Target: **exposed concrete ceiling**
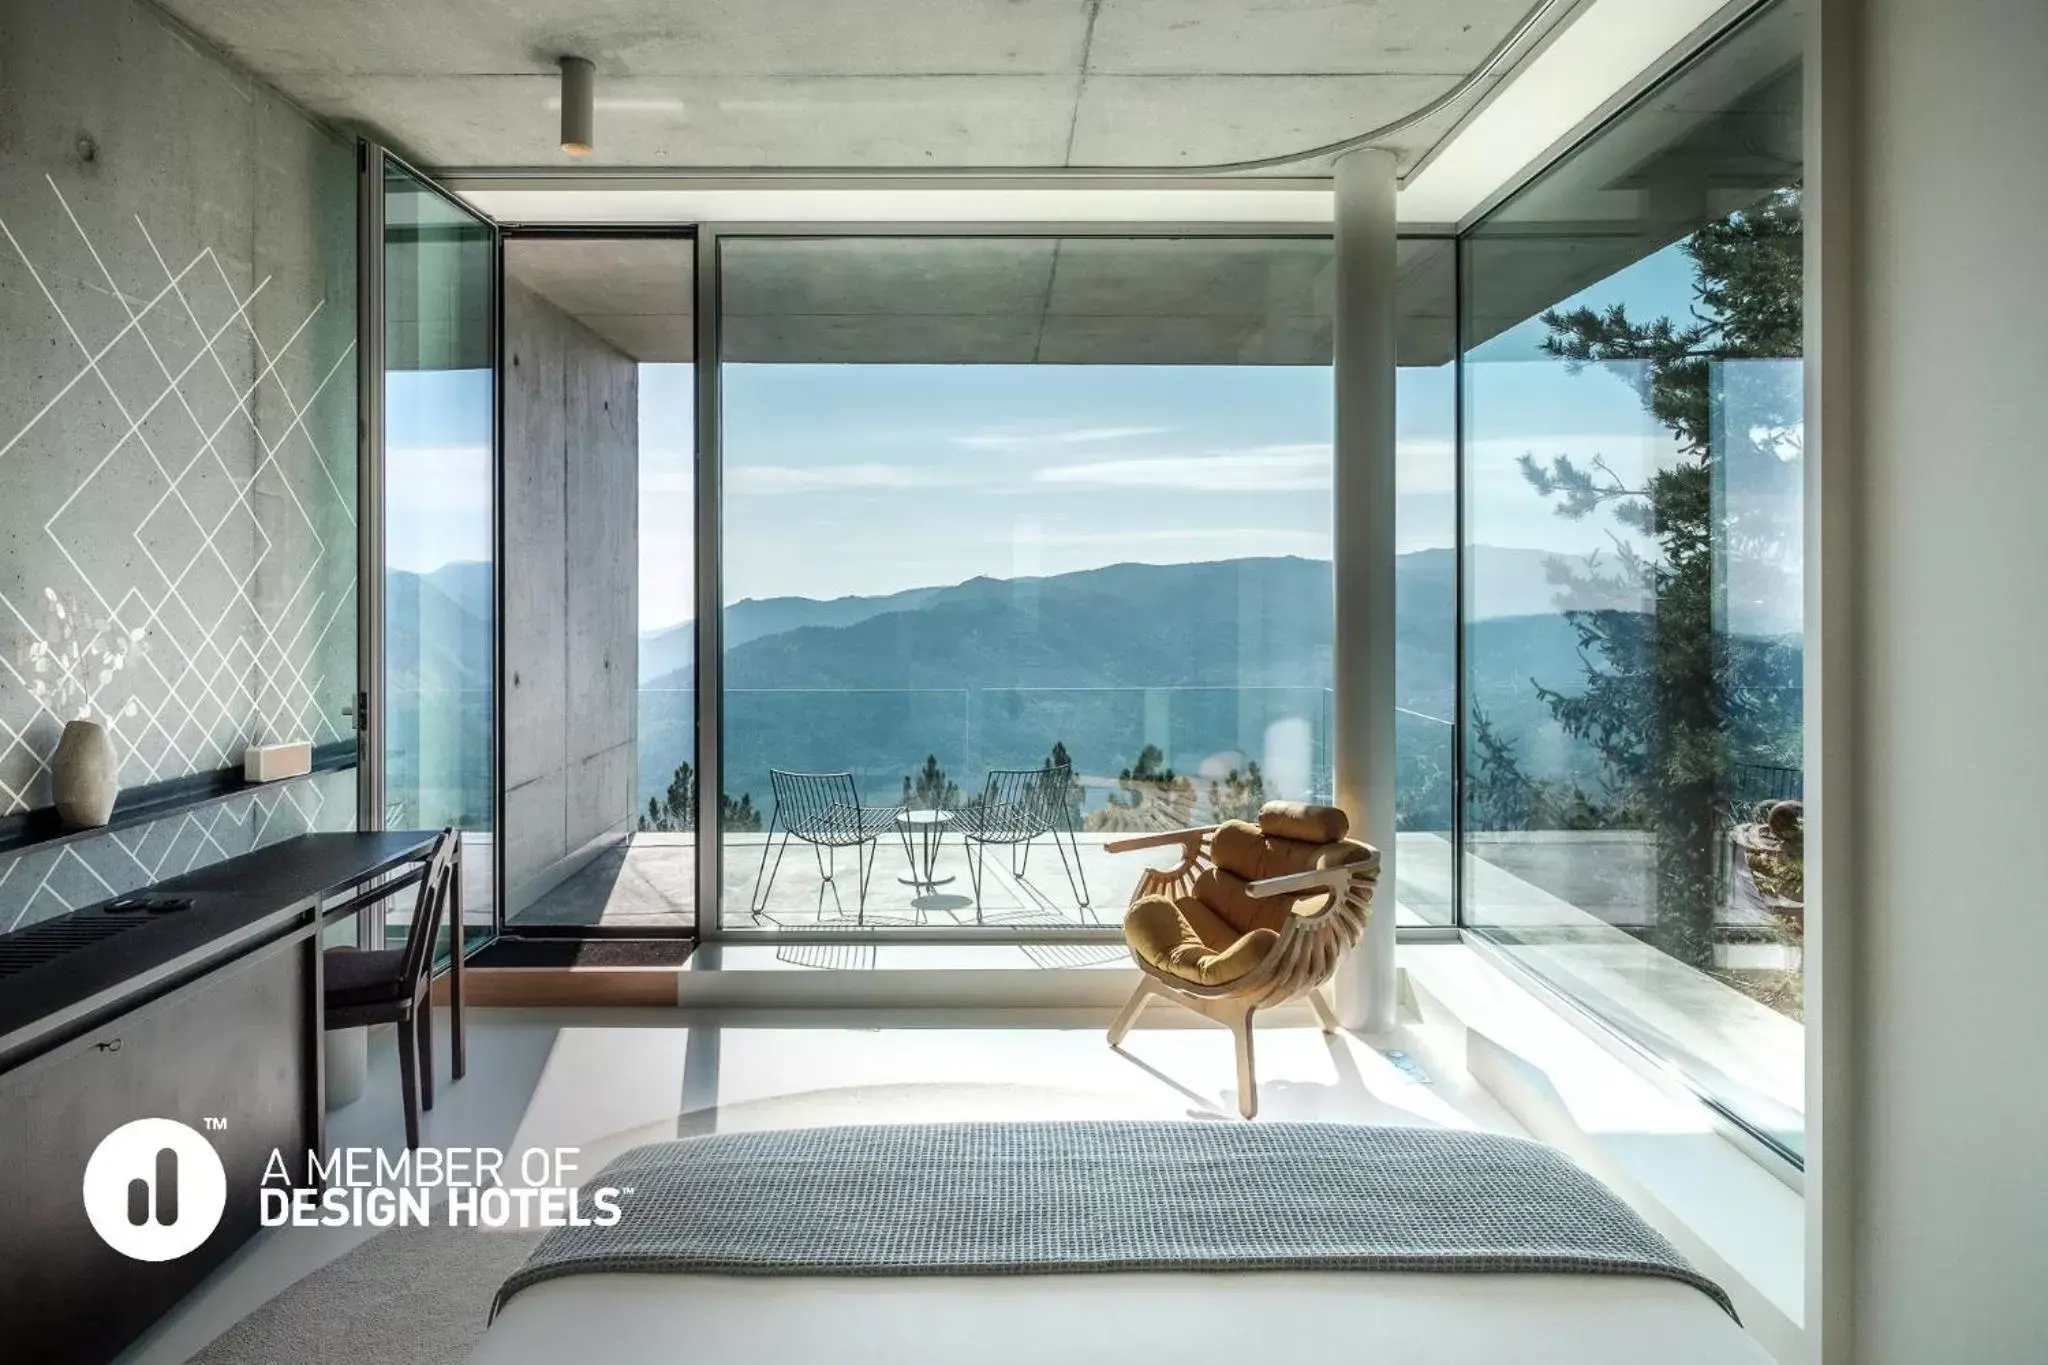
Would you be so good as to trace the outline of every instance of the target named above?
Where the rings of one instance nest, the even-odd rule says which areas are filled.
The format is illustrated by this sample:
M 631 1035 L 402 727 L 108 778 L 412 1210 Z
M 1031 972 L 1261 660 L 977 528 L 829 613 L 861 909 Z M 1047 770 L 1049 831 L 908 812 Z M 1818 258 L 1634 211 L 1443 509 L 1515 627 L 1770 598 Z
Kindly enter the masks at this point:
M 1532 7 L 1529 0 L 749 0 L 157 0 L 168 10 L 318 113 L 374 128 L 420 161 L 441 167 L 577 165 L 557 149 L 557 56 L 584 55 L 598 67 L 596 165 L 643 167 L 1197 165 L 1290 152 L 1343 138 L 1417 109 L 1472 71 Z M 1456 107 L 1390 140 L 1411 164 L 1453 125 Z
M 739 363 L 1330 364 L 1333 250 L 1327 239 L 929 238 L 730 239 L 723 247 L 723 353 Z M 507 272 L 643 362 L 688 361 L 695 352 L 690 242 L 674 239 L 513 238 L 506 246 Z M 1401 363 L 1433 366 L 1449 359 L 1452 342 L 1451 247 L 1448 241 L 1405 240 L 1400 244 Z
M 504 244 L 505 271 L 630 356 L 649 363 L 687 362 L 694 354 L 694 242 L 684 237 L 623 239 L 597 238 L 511 238 Z

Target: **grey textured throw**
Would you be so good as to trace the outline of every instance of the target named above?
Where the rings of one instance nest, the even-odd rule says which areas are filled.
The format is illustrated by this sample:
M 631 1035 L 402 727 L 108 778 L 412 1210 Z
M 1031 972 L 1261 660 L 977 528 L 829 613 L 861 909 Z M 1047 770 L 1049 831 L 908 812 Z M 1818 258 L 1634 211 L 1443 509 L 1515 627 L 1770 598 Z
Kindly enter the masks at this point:
M 616 1226 L 554 1229 L 500 1290 L 492 1312 L 525 1287 L 567 1275 L 629 1272 L 777 1276 L 997 1275 L 1154 1270 L 1337 1270 L 1589 1274 L 1663 1277 L 1695 1286 L 1734 1316 L 1728 1296 L 1608 1190 L 1553 1148 L 1493 1134 L 1313 1123 L 1083 1122 L 1079 1123 L 850 1126 L 721 1135 L 648 1145 L 621 1155 L 588 1183 L 625 1189 Z

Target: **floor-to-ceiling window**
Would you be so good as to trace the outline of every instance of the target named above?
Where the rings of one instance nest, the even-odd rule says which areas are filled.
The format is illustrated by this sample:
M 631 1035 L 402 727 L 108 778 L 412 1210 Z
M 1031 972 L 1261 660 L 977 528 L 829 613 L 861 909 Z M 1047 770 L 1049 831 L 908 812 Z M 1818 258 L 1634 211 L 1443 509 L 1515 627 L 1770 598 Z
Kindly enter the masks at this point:
M 724 920 L 727 925 L 1082 928 L 1115 925 L 1133 872 L 1101 850 L 1113 835 L 1253 812 L 1267 796 L 1314 798 L 1329 790 L 1330 575 L 1330 244 L 1326 238 L 867 237 L 727 240 L 722 251 L 723 624 Z M 983 843 L 980 811 L 1016 808 L 1015 787 L 1042 831 L 1027 844 L 1014 827 Z
M 723 920 L 726 926 L 1089 929 L 1116 925 L 1134 868 L 1102 850 L 1115 835 L 1253 815 L 1266 798 L 1329 799 L 1332 249 L 1327 237 L 1019 237 L 730 237 L 721 244 Z M 1420 840 L 1413 919 L 1449 922 L 1454 628 L 1453 255 L 1449 242 L 1402 243 L 1402 506 L 1405 634 L 1402 826 Z M 988 831 L 983 812 L 1018 808 L 1034 809 L 1021 826 Z
M 465 839 L 465 918 L 486 927 L 493 923 L 492 837 L 496 795 L 494 680 L 497 609 L 494 566 L 495 252 L 492 229 L 394 163 L 387 163 L 384 179 L 385 331 L 383 517 L 383 824 L 389 828 L 456 828 Z
M 1455 921 L 1454 863 L 1457 657 L 1456 244 L 1451 238 L 1401 240 L 1396 291 L 1399 365 L 1396 378 L 1396 823 L 1396 900 L 1399 923 L 1447 926 Z
M 1796 1155 L 1803 1107 L 1801 709 L 1801 141 L 1799 5 L 1772 7 L 1655 89 L 1482 221 L 1464 240 L 1465 444 L 1466 922 L 1547 983 L 1666 1062 L 1741 1121 Z

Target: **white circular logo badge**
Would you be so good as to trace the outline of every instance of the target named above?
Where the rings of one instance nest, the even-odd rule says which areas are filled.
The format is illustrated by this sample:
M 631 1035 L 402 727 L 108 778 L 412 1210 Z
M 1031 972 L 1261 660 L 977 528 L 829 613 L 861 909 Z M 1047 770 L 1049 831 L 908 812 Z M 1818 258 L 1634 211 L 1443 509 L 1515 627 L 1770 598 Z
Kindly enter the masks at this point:
M 200 1247 L 220 1224 L 226 1204 L 226 1172 L 213 1145 L 197 1131 L 172 1119 L 146 1118 L 129 1122 L 109 1134 L 94 1150 L 83 1177 L 83 1203 L 92 1227 L 110 1247 L 131 1259 L 148 1262 L 169 1262 Z

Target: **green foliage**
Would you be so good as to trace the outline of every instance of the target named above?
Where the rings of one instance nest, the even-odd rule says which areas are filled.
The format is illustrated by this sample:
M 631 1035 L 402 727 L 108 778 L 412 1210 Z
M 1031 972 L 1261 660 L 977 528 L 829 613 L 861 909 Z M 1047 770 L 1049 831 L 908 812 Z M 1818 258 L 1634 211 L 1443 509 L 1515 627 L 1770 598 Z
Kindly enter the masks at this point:
M 1146 744 L 1134 766 L 1123 769 L 1118 779 L 1118 790 L 1108 794 L 1103 806 L 1089 813 L 1084 826 L 1091 830 L 1119 832 L 1147 832 L 1180 828 L 1191 824 L 1197 794 L 1192 780 L 1178 775 L 1165 763 L 1164 754 L 1156 745 Z
M 1056 740 L 1042 768 L 1049 776 L 1055 768 L 1066 767 L 1068 775 L 1063 790 L 1051 793 L 1055 806 L 1064 809 L 1069 828 L 1079 828 L 1084 800 L 1084 793 L 1065 742 Z
M 901 804 L 908 809 L 949 811 L 958 808 L 960 801 L 960 790 L 940 766 L 935 755 L 928 755 L 921 770 L 914 777 L 906 775 L 903 780 Z
M 1267 798 L 1263 775 L 1257 762 L 1251 760 L 1243 772 L 1233 769 L 1222 782 L 1210 781 L 1207 792 L 1207 800 L 1214 819 L 1218 821 L 1232 820 L 1255 821 Z
M 1798 486 L 1802 414 L 1799 376 L 1793 367 L 1742 365 L 1745 360 L 1793 360 L 1801 355 L 1801 194 L 1792 186 L 1697 231 L 1682 247 L 1696 270 L 1691 318 L 1634 321 L 1622 306 L 1547 311 L 1542 351 L 1574 373 L 1596 364 L 1632 386 L 1644 409 L 1673 435 L 1677 453 L 1637 484 L 1624 480 L 1603 460 L 1521 458 L 1523 476 L 1562 516 L 1577 520 L 1604 509 L 1645 543 L 1620 543 L 1611 568 L 1553 569 L 1560 587 L 1627 591 L 1654 604 L 1654 611 L 1567 610 L 1584 665 L 1581 689 L 1534 688 L 1566 736 L 1591 746 L 1602 763 L 1606 792 L 1597 806 L 1582 793 L 1561 795 L 1523 777 L 1513 752 L 1475 710 L 1472 741 L 1475 814 L 1500 827 L 1588 824 L 1640 826 L 1656 833 L 1658 941 L 1671 954 L 1701 967 L 1711 965 L 1714 916 L 1723 894 L 1720 856 L 1730 766 L 1797 749 L 1797 641 L 1739 635 L 1718 627 L 1732 559 L 1781 570 L 1797 541 L 1794 497 L 1755 497 L 1739 510 L 1717 506 L 1716 487 L 1789 490 Z
M 692 765 L 686 762 L 676 766 L 664 795 L 649 798 L 647 809 L 639 815 L 638 827 L 641 832 L 677 832 L 694 833 L 696 826 L 696 781 Z M 763 828 L 761 813 L 752 803 L 750 794 L 744 794 L 736 800 L 729 794 L 720 794 L 720 823 L 722 832 L 757 833 Z

